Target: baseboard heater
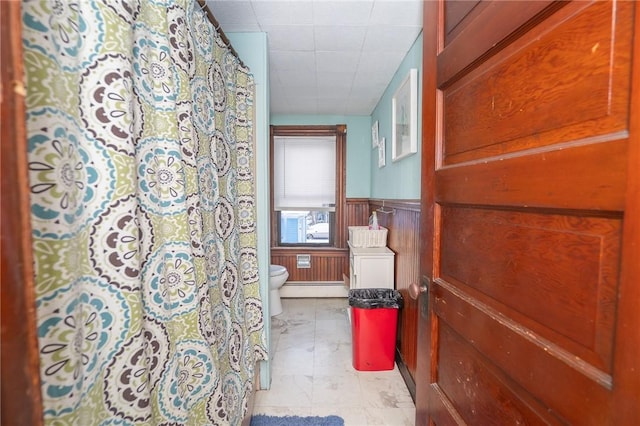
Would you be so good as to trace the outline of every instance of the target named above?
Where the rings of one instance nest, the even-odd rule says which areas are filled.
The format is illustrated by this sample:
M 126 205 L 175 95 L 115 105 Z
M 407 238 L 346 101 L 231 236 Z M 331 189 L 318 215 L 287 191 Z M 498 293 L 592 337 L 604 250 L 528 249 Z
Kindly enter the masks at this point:
M 321 298 L 348 297 L 348 289 L 343 281 L 325 281 L 319 282 L 287 281 L 280 290 L 280 298 Z

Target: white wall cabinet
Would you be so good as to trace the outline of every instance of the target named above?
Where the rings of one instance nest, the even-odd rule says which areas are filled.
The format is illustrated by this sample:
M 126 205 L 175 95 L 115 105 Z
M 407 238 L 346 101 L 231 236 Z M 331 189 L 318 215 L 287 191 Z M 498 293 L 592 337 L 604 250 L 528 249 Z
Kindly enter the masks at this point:
M 386 247 L 353 247 L 349 242 L 350 254 L 350 289 L 371 288 L 385 288 L 394 289 L 394 259 L 395 253 Z

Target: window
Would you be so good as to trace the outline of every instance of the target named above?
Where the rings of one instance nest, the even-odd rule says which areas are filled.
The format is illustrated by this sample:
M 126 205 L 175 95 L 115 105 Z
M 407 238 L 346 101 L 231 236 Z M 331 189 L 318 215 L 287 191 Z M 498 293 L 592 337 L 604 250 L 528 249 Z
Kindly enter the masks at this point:
M 346 125 L 338 126 L 272 126 L 271 137 L 272 233 L 272 245 L 277 246 L 335 246 L 339 234 L 336 232 L 342 222 L 342 207 L 344 203 L 344 179 L 343 172 Z

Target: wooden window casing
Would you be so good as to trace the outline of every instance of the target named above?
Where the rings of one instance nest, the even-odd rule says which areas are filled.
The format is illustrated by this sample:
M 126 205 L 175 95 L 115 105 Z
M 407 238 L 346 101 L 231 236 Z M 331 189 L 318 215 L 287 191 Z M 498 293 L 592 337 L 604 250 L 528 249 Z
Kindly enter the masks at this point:
M 270 170 L 273 170 L 274 164 L 273 152 L 274 146 L 274 136 L 336 136 L 336 150 L 335 205 L 333 235 L 329 240 L 333 242 L 329 248 L 342 248 L 346 247 L 347 234 L 344 216 L 346 200 L 345 190 L 346 136 L 346 125 L 325 125 L 303 126 L 298 125 L 270 126 Z M 270 175 L 270 185 L 271 247 L 284 246 L 280 243 L 278 215 L 274 208 L 274 176 L 273 171 Z M 312 247 L 315 245 L 308 243 L 293 246 L 296 247 Z

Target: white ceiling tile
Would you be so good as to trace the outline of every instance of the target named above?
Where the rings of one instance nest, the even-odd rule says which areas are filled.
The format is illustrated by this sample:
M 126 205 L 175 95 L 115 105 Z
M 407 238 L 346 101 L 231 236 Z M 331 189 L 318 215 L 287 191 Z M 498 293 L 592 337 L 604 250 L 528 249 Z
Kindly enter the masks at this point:
M 373 110 L 378 102 L 378 98 L 363 98 L 355 99 L 349 98 L 345 104 L 346 113 L 357 115 L 370 115 Z
M 290 75 L 288 79 L 284 75 L 281 79 L 282 83 L 280 86 L 285 95 L 290 101 L 299 97 L 317 97 L 318 92 L 314 76 L 313 76 L 306 81 L 299 79 L 296 82 L 293 78 L 297 76 Z
M 269 86 L 270 96 L 273 97 L 282 92 L 282 85 L 280 81 L 279 76 L 278 74 L 274 72 L 275 73 L 270 73 L 269 78 Z
M 317 99 L 318 94 L 317 90 L 315 86 L 300 86 L 284 85 L 282 89 L 285 97 L 290 102 L 294 102 L 298 99 Z
M 257 25 L 258 21 L 254 13 L 252 5 L 250 1 L 238 1 L 216 0 L 206 0 L 206 3 L 209 9 L 225 31 L 228 24 L 234 24 Z
M 274 68 L 277 71 L 289 70 L 296 71 L 303 73 L 311 73 L 315 74 L 316 70 L 315 60 L 315 56 L 314 52 L 281 51 L 270 51 L 270 63 Z
M 377 26 L 372 26 L 368 28 L 363 45 L 363 51 L 398 51 L 407 52 L 421 31 L 419 27 L 378 26 Z
M 363 52 L 360 57 L 356 74 L 369 73 L 373 73 L 382 74 L 391 78 L 395 72 L 403 57 L 404 57 L 404 53 L 398 52 Z M 360 76 L 356 75 L 357 79 Z
M 280 83 L 280 87 L 284 87 L 286 85 L 295 87 L 312 86 L 315 88 L 317 84 L 317 77 L 316 73 L 306 73 L 300 72 L 296 70 L 286 70 L 284 71 L 279 71 L 276 73 L 278 77 Z
M 274 97 L 273 94 L 270 97 L 270 113 L 275 114 L 285 114 L 290 112 L 291 110 L 289 103 L 282 94 L 280 96 Z
M 331 72 L 335 72 L 338 67 L 342 72 L 353 73 L 356 71 L 359 59 L 358 55 L 353 52 L 334 52 L 318 51 L 316 54 L 316 69 L 318 73 Z
M 313 27 L 309 26 L 292 25 L 280 26 L 270 26 L 263 26 L 263 31 L 268 33 L 268 37 L 269 49 L 274 50 L 307 51 L 313 51 L 315 46 L 314 39 L 314 34 Z
M 322 89 L 317 91 L 318 95 L 317 98 L 318 102 L 322 101 L 326 101 L 328 99 L 340 99 L 340 101 L 336 104 L 345 103 L 345 94 L 344 90 L 340 90 L 332 86 Z
M 313 98 L 298 96 L 297 97 L 289 99 L 288 106 L 292 109 L 289 113 L 308 114 L 316 114 L 317 108 L 317 98 L 313 97 Z
M 346 107 L 344 99 L 341 97 L 335 97 L 337 98 L 321 99 L 317 100 L 317 114 L 330 115 L 341 115 L 346 114 Z
M 375 97 L 379 98 L 384 92 L 388 86 L 388 82 L 376 82 L 372 85 L 373 84 L 364 84 L 356 80 L 352 85 L 350 93 L 350 97 L 355 98 L 360 98 Z
M 270 102 L 271 112 L 275 114 L 340 114 L 369 115 L 383 94 L 405 56 L 422 29 L 422 0 L 205 0 L 224 32 L 266 32 L 269 44 Z
M 309 25 L 313 23 L 313 10 L 310 2 L 306 1 L 253 1 L 253 9 L 256 16 L 260 23 L 264 25 Z
M 385 0 L 383 1 L 377 0 L 373 7 L 370 19 L 370 23 L 374 25 L 382 24 L 383 25 L 406 26 L 415 26 L 422 27 L 423 19 L 423 3 L 419 1 L 393 0 Z
M 286 104 L 288 103 L 288 97 L 287 97 L 282 89 L 276 91 L 275 90 L 270 92 L 270 101 L 271 103 Z
M 373 5 L 373 1 L 366 0 L 358 1 L 335 1 L 315 0 L 313 3 L 313 23 L 316 25 L 347 25 L 352 26 L 368 24 Z
M 318 73 L 317 78 L 317 82 L 318 88 L 323 87 L 329 87 L 327 86 L 335 87 L 344 92 L 346 90 L 350 90 L 354 74 L 350 72 L 345 72 L 342 71 L 338 72 L 328 72 Z
M 315 26 L 315 48 L 320 51 L 346 51 L 359 52 L 362 48 L 367 27 L 365 26 Z
M 318 99 L 344 98 L 346 94 L 350 93 L 350 87 L 345 88 L 338 85 L 318 85 L 318 89 L 317 91 L 318 95 Z
M 279 104 L 271 103 L 270 106 L 270 112 L 271 114 L 275 114 L 282 115 L 289 114 L 292 109 L 289 105 L 288 103 Z
M 362 115 L 360 116 L 370 115 L 370 111 L 365 112 L 365 109 L 361 107 L 352 107 L 348 105 L 346 105 L 344 115 Z

